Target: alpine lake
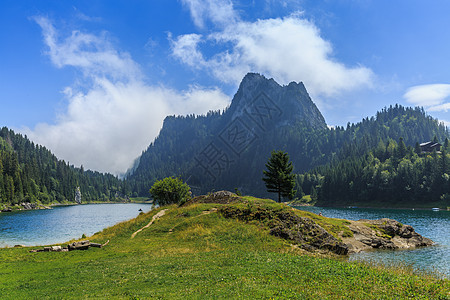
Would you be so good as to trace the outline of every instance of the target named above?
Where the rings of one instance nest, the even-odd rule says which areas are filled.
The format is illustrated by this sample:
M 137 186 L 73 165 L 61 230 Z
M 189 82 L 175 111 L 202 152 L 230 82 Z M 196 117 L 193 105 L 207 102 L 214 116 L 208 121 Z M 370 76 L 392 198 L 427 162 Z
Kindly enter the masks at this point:
M 414 228 L 416 232 L 434 241 L 435 245 L 428 247 L 419 248 L 408 250 L 377 250 L 357 253 L 350 255 L 349 260 L 360 260 L 381 263 L 387 266 L 394 266 L 399 265 L 430 272 L 450 278 L 450 211 L 440 210 L 441 211 L 410 209 L 386 209 L 364 208 L 334 208 L 312 207 L 295 207 L 298 209 L 309 211 L 328 217 L 352 220 L 369 219 L 376 219 L 387 218 L 396 220 L 404 224 L 410 225 Z
M 0 247 L 11 247 L 15 245 L 33 246 L 40 245 L 48 245 L 61 243 L 65 243 L 73 239 L 80 239 L 83 235 L 90 236 L 97 232 L 121 222 L 134 218 L 139 215 L 140 211 L 147 212 L 151 210 L 153 204 L 121 203 L 113 203 L 109 204 L 91 204 L 60 206 L 55 206 L 51 209 L 45 210 L 28 210 L 5 213 L 0 213 Z
M 136 217 L 142 211 L 147 212 L 152 209 L 152 204 L 132 204 L 91 204 L 64 206 L 57 206 L 49 210 L 34 210 L 0 213 L 0 247 L 11 247 L 15 245 L 22 245 L 29 246 L 59 244 L 81 238 L 83 234 L 89 236 L 105 228 Z M 381 263 L 388 266 L 393 265 L 401 265 L 435 273 L 450 278 L 450 211 L 443 211 L 400 209 L 338 208 L 306 207 L 295 207 L 295 208 L 322 214 L 327 217 L 353 220 L 389 218 L 413 226 L 418 233 L 434 241 L 436 245 L 410 250 L 377 250 L 349 255 L 349 261 L 360 260 Z

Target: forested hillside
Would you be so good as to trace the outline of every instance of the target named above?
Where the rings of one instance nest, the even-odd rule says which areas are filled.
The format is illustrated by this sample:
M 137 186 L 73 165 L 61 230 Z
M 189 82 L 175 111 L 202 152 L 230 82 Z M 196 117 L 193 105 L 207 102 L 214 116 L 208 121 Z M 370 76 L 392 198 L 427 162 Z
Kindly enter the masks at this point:
M 145 196 L 154 181 L 169 176 L 178 176 L 192 186 L 195 194 L 224 189 L 234 191 L 237 187 L 241 192 L 263 197 L 270 197 L 261 179 L 263 170 L 272 150 L 282 150 L 288 152 L 297 174 L 301 174 L 319 166 L 349 158 L 363 155 L 379 145 L 385 145 L 391 140 L 397 141 L 402 137 L 405 144 L 411 146 L 416 143 L 430 140 L 435 136 L 441 141 L 448 137 L 447 128 L 420 108 L 407 108 L 397 105 L 384 109 L 371 118 L 367 118 L 356 124 L 349 124 L 345 127 L 328 128 L 320 112 L 309 97 L 303 84 L 292 83 L 287 86 L 280 86 L 274 81 L 257 74 L 248 74 L 242 82 L 229 108 L 222 112 L 211 112 L 205 116 L 167 117 L 159 135 L 142 155 L 139 162 L 127 179 L 131 190 L 139 195 Z M 298 196 L 302 195 L 302 190 L 307 194 L 311 192 L 311 186 L 317 186 L 317 179 L 307 180 L 305 186 L 299 189 Z M 304 176 L 317 176 L 312 173 Z
M 300 184 L 306 189 L 314 187 L 313 193 L 317 198 L 317 205 L 322 206 L 356 206 L 361 205 L 395 207 L 406 207 L 413 206 L 420 207 L 439 206 L 446 207 L 450 206 L 450 157 L 447 138 L 441 152 L 421 153 L 420 148 L 408 146 L 408 148 L 401 138 L 398 143 L 390 139 L 387 144 L 380 143 L 378 147 L 361 156 L 351 156 L 328 166 L 319 168 L 310 174 L 300 176 Z
M 334 206 L 345 205 L 404 206 L 428 206 L 432 204 L 444 206 L 450 206 L 450 163 L 448 135 L 448 131 L 445 126 L 426 114 L 422 109 L 414 109 L 394 106 L 377 113 L 376 119 L 365 120 L 359 124 L 348 126 L 346 135 L 356 135 L 355 139 L 343 147 L 340 158 L 305 174 L 299 175 L 297 180 L 300 191 L 311 195 L 318 200 L 317 204 Z M 442 151 L 422 152 L 419 143 L 431 141 L 443 143 Z
M 358 154 L 362 154 L 378 145 L 380 141 L 386 142 L 390 139 L 397 141 L 402 138 L 405 144 L 410 146 L 414 146 L 416 142 L 423 142 L 432 140 L 435 136 L 440 141 L 444 141 L 449 135 L 449 131 L 445 125 L 427 114 L 423 109 L 418 107 L 414 108 L 395 105 L 381 110 L 373 117 L 364 119 L 360 122 L 356 124 L 348 124 L 345 129 L 341 127 L 337 129 L 344 137 L 342 153 L 341 158 L 352 156 Z
M 434 138 L 443 142 L 449 135 L 447 128 L 420 108 L 407 108 L 397 105 L 384 109 L 371 118 L 367 118 L 356 124 L 349 124 L 345 127 L 328 128 L 323 117 L 311 99 L 302 83 L 291 83 L 286 86 L 281 86 L 273 80 L 250 72 L 243 80 L 230 106 L 223 111 L 211 112 L 203 116 L 168 116 L 158 137 L 143 153 L 124 181 L 110 175 L 76 168 L 58 159 L 46 148 L 34 144 L 25 137 L 5 128 L 0 131 L 0 203 L 74 201 L 74 190 L 79 186 L 84 200 L 102 201 L 115 199 L 119 196 L 148 196 L 150 188 L 155 181 L 170 176 L 180 177 L 191 186 L 196 195 L 224 189 L 264 197 L 270 197 L 261 179 L 263 170 L 272 150 L 281 150 L 289 153 L 297 177 L 297 196 L 312 194 L 323 204 L 336 205 L 366 201 L 425 201 L 447 199 L 450 191 L 446 189 L 450 170 L 441 166 L 447 163 L 446 156 L 414 154 L 411 147 Z
M 103 201 L 114 198 L 118 195 L 122 195 L 124 191 L 123 183 L 112 175 L 89 171 L 85 171 L 81 168 L 76 168 L 63 161 L 57 159 L 49 150 L 42 146 L 36 145 L 27 138 L 4 127 L 0 130 L 0 203 L 14 204 L 24 202 L 34 203 L 39 201 L 44 204 L 53 202 L 74 201 L 75 188 L 79 186 L 82 194 L 82 200 L 89 200 Z
M 191 186 L 195 194 L 224 189 L 234 191 L 236 187 L 243 192 L 260 196 L 268 196 L 261 178 L 263 168 L 272 150 L 277 149 L 288 151 L 297 171 L 305 171 L 327 162 L 338 146 L 329 144 L 327 137 L 329 133 L 324 118 L 310 98 L 302 83 L 292 83 L 287 86 L 281 86 L 272 79 L 268 79 L 261 75 L 250 73 L 243 80 L 229 108 L 222 112 L 211 112 L 205 116 L 167 117 L 159 135 L 142 155 L 137 166 L 127 179 L 131 189 L 141 195 L 147 195 L 149 189 L 155 180 L 170 176 L 179 176 Z

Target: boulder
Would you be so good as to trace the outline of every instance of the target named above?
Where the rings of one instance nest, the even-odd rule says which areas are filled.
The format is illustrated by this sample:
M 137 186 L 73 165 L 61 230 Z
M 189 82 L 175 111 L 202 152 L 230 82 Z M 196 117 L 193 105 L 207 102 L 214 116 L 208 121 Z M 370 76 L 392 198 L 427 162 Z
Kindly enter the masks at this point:
M 37 205 L 35 203 L 31 203 L 27 202 L 25 203 L 21 203 L 21 206 L 26 210 L 32 210 L 37 208 Z
M 358 221 L 350 221 L 349 229 L 353 232 L 353 237 L 342 237 L 343 242 L 349 247 L 349 254 L 371 249 L 388 249 L 392 250 L 399 249 L 405 249 L 433 245 L 433 241 L 420 235 L 409 225 L 404 225 L 395 220 L 385 218 L 377 220 L 367 220 L 363 219 Z
M 197 196 L 183 204 L 182 206 L 186 206 L 190 205 L 194 203 L 211 203 L 224 204 L 228 204 L 241 201 L 240 198 L 236 194 L 229 191 L 218 191 L 207 195 Z
M 74 242 L 68 245 L 68 249 L 69 251 L 78 250 L 88 250 L 91 245 L 90 241 L 86 241 L 88 240 L 84 241 Z

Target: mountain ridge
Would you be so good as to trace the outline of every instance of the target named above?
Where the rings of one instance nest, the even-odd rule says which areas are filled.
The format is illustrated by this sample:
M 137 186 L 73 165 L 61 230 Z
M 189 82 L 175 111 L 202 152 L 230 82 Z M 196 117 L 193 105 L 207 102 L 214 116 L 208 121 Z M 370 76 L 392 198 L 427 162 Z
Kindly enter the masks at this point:
M 229 107 L 223 111 L 210 111 L 207 115 L 167 116 L 158 136 L 143 153 L 133 174 L 129 174 L 127 178 L 132 190 L 139 195 L 147 195 L 148 190 L 154 181 L 170 176 L 180 177 L 191 186 L 195 194 L 207 193 L 214 190 L 236 190 L 262 197 L 270 197 L 261 179 L 263 169 L 272 150 L 282 150 L 288 152 L 294 165 L 294 172 L 299 174 L 324 164 L 366 151 L 376 146 L 382 141 L 397 140 L 402 136 L 407 145 L 430 140 L 435 136 L 442 141 L 449 136 L 447 128 L 441 123 L 426 114 L 422 108 L 407 108 L 397 105 L 384 108 L 371 118 L 365 118 L 357 124 L 348 124 L 346 128 L 339 126 L 329 129 L 322 115 L 311 99 L 303 83 L 292 82 L 284 86 L 279 85 L 274 79 L 269 79 L 257 73 L 249 73 L 243 79 Z
M 383 143 L 387 145 L 401 137 L 407 146 L 437 138 L 441 142 L 450 135 L 444 124 L 428 115 L 422 108 L 407 108 L 397 105 L 382 109 L 370 118 L 364 118 L 360 123 L 328 128 L 322 115 L 311 99 L 303 83 L 292 82 L 283 86 L 259 74 L 249 73 L 243 80 L 229 107 L 222 111 L 210 111 L 205 115 L 167 116 L 158 136 L 134 163 L 134 172 L 121 181 L 114 176 L 76 168 L 63 161 L 59 160 L 44 147 L 35 145 L 25 137 L 4 128 L 0 133 L 0 202 L 18 203 L 22 201 L 49 203 L 55 201 L 72 201 L 74 189 L 79 185 L 84 199 L 115 199 L 116 195 L 148 197 L 148 191 L 154 181 L 170 176 L 180 177 L 190 185 L 196 195 L 216 190 L 235 190 L 261 197 L 270 197 L 261 179 L 263 170 L 272 150 L 287 151 L 294 165 L 294 173 L 302 174 L 322 165 L 349 157 L 361 155 Z M 312 189 L 309 184 L 302 189 L 307 193 Z M 297 196 L 303 195 L 300 190 Z
M 316 128 L 324 128 L 326 125 L 325 119 L 311 99 L 303 83 L 292 82 L 283 86 L 277 83 L 273 78 L 269 79 L 262 75 L 257 73 L 248 73 L 241 82 L 237 92 L 234 96 L 230 106 L 225 113 L 231 114 L 231 121 L 237 117 L 242 117 L 246 112 L 250 114 L 273 113 L 281 112 L 283 118 L 295 123 L 295 121 L 305 120 L 311 125 Z M 253 103 L 258 107 L 253 107 Z
M 291 83 L 282 87 L 273 79 L 269 79 L 257 73 L 248 73 L 243 79 L 229 107 L 222 112 L 218 111 L 201 116 L 166 116 L 160 133 L 153 143 L 144 151 L 134 172 L 127 177 L 135 186 L 138 181 L 138 194 L 145 193 L 150 182 L 168 176 L 179 176 L 195 187 L 201 186 L 198 192 L 206 192 L 210 189 L 220 188 L 249 190 L 246 186 L 253 185 L 261 189 L 262 185 L 254 180 L 250 184 L 243 174 L 237 176 L 231 175 L 237 168 L 245 166 L 253 170 L 261 169 L 274 147 L 289 150 L 289 145 L 300 142 L 314 132 L 328 130 L 324 118 L 309 96 L 303 83 Z M 295 138 L 291 128 L 302 128 L 303 134 Z M 258 153 L 256 160 L 253 153 Z M 259 176 L 255 173 L 249 177 Z M 281 135 L 284 139 L 276 139 Z M 266 144 L 269 139 L 272 143 Z

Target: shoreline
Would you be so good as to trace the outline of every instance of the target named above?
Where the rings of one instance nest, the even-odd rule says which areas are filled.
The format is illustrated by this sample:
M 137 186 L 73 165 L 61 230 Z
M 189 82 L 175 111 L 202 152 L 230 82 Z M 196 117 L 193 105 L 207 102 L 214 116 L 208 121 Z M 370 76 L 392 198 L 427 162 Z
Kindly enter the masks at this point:
M 53 209 L 53 207 L 66 206 L 84 205 L 93 204 L 153 204 L 153 200 L 134 201 L 132 200 L 130 201 L 92 201 L 80 203 L 69 202 L 65 203 L 66 202 L 60 203 L 51 203 L 47 205 L 25 202 L 20 203 L 13 206 L 8 205 L 2 206 L 2 209 L 0 209 L 0 213 L 7 213 L 20 211 L 41 210 Z
M 14 239 L 15 240 L 4 241 L 0 240 L 0 249 L 24 248 L 41 247 L 59 245 L 67 244 L 75 240 L 81 239 L 78 236 L 70 240 L 65 239 L 54 241 L 48 240 L 44 242 L 42 241 L 36 241 L 36 243 L 30 243 L 29 241 Z M 125 202 L 100 202 L 98 203 L 80 203 L 82 204 L 68 203 L 69 204 L 60 203 L 52 204 L 52 208 L 55 207 L 60 207 L 62 210 L 64 207 L 81 206 L 85 206 L 93 204 L 131 204 L 136 206 L 136 212 L 139 207 L 146 211 L 150 211 L 154 208 L 149 206 L 153 203 Z M 122 222 L 126 222 L 131 220 L 137 216 L 133 215 L 126 219 L 99 229 L 99 232 L 107 228 L 112 227 Z M 12 213 L 15 213 L 27 211 L 35 211 L 44 210 L 44 208 L 35 208 L 37 209 L 27 210 L 22 209 L 12 211 Z M 85 234 L 81 230 L 78 235 Z M 146 206 L 139 206 L 143 204 Z M 7 217 L 8 213 L 4 215 Z M 12 217 L 15 214 L 11 214 Z
M 289 202 L 285 202 L 285 204 L 290 206 L 293 207 L 308 207 L 327 208 L 331 208 L 352 209 L 382 209 L 403 210 L 421 210 L 428 211 L 437 208 L 441 211 L 450 211 L 450 207 L 444 208 L 435 206 L 425 207 L 397 207 L 375 206 L 357 206 L 359 205 L 351 206 L 320 206 L 305 204 L 298 204 Z

